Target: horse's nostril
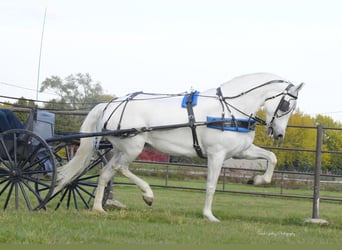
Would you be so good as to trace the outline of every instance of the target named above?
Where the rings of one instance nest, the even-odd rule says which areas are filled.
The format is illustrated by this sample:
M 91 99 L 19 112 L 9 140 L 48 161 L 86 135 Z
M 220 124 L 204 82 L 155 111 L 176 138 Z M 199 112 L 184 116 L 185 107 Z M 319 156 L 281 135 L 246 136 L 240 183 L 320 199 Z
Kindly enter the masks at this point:
M 283 139 L 283 134 L 278 134 L 277 137 L 277 139 Z

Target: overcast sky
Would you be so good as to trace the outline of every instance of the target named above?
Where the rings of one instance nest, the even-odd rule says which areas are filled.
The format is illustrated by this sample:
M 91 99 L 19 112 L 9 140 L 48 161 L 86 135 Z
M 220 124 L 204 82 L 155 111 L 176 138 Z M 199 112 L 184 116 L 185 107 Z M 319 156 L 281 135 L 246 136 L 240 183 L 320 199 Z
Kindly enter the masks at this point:
M 200 91 L 215 87 L 238 75 L 257 72 L 268 72 L 277 74 L 297 84 L 305 82 L 305 87 L 301 93 L 298 106 L 302 112 L 312 115 L 321 113 L 332 116 L 336 120 L 342 121 L 341 78 L 342 44 L 342 0 L 283 0 L 207 0 L 98 0 L 94 1 L 80 0 L 0 0 L 0 95 L 35 99 L 38 76 L 38 62 L 45 8 L 47 9 L 39 77 L 40 82 L 53 75 L 63 77 L 78 73 L 89 73 L 94 81 L 99 81 L 107 93 L 119 96 L 136 91 L 171 93 L 177 93 L 189 90 L 191 87 Z M 39 94 L 38 99 L 51 99 L 56 96 L 46 94 Z

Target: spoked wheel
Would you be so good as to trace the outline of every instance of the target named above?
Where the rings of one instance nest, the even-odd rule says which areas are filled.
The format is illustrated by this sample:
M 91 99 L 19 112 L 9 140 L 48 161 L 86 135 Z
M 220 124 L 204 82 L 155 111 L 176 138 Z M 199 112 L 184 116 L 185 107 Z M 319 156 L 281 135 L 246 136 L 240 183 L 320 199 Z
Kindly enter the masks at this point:
M 67 209 L 74 208 L 78 210 L 82 208 L 90 209 L 94 198 L 98 180 L 99 175 L 99 171 L 103 166 L 107 162 L 105 156 L 109 149 L 104 150 L 99 150 L 85 170 L 74 180 L 70 183 L 63 189 L 52 197 L 54 200 L 58 200 L 55 206 L 55 210 L 61 207 L 66 207 Z M 78 142 L 64 142 L 57 145 L 55 149 L 56 158 L 64 165 L 67 161 L 71 160 L 78 146 Z M 108 185 L 105 190 L 103 202 L 105 202 L 108 198 L 110 190 Z
M 49 200 L 56 182 L 56 169 L 54 156 L 48 144 L 39 136 L 31 131 L 20 129 L 9 130 L 0 134 L 0 204 L 3 209 L 22 209 L 37 210 L 41 208 L 45 208 L 45 204 Z

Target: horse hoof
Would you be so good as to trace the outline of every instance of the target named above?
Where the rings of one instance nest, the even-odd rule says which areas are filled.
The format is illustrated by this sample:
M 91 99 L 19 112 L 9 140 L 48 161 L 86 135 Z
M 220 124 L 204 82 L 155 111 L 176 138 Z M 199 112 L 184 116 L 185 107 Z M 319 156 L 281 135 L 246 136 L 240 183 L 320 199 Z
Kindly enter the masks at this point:
M 153 202 L 153 198 L 145 196 L 143 196 L 143 199 L 145 203 L 149 206 L 152 206 Z
M 117 200 L 112 199 L 108 199 L 105 204 L 106 207 L 110 207 L 119 209 L 123 209 L 127 208 L 125 204 L 124 206 L 124 204 Z
M 93 208 L 92 211 L 93 213 L 102 214 L 106 214 L 107 212 L 102 208 Z
M 248 180 L 247 184 L 249 185 L 253 185 L 254 184 L 254 180 L 253 179 L 249 179 L 251 180 Z
M 204 215 L 204 219 L 205 219 L 211 222 L 220 222 L 220 220 L 215 217 L 212 213 L 208 214 L 202 214 Z
M 270 183 L 270 181 L 266 181 L 264 177 L 261 175 L 256 175 L 253 180 L 254 187 L 255 186 L 259 186 Z

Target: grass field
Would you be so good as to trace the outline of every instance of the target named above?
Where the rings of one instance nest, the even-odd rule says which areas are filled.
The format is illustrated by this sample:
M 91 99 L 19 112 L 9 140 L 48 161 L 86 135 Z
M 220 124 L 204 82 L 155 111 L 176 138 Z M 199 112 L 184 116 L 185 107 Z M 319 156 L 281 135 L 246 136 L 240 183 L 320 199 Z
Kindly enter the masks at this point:
M 142 201 L 140 191 L 134 186 L 125 186 L 117 185 L 115 191 L 116 198 L 128 206 L 125 210 L 109 209 L 106 214 L 93 213 L 86 210 L 77 211 L 64 209 L 34 212 L 24 211 L 4 211 L 0 213 L 0 244 L 46 244 L 50 245 L 67 244 L 129 244 L 148 245 L 181 244 L 201 245 L 206 244 L 213 245 L 238 244 L 298 244 L 302 243 L 314 245 L 321 244 L 342 244 L 342 203 L 321 202 L 320 211 L 320 217 L 329 221 L 329 225 L 323 226 L 304 223 L 304 219 L 311 217 L 312 202 L 308 200 L 277 198 L 269 198 L 258 196 L 216 193 L 213 207 L 214 214 L 223 222 L 219 223 L 210 223 L 202 218 L 202 209 L 205 193 L 201 191 L 183 191 L 158 188 L 154 188 L 155 200 L 152 207 L 147 207 Z

